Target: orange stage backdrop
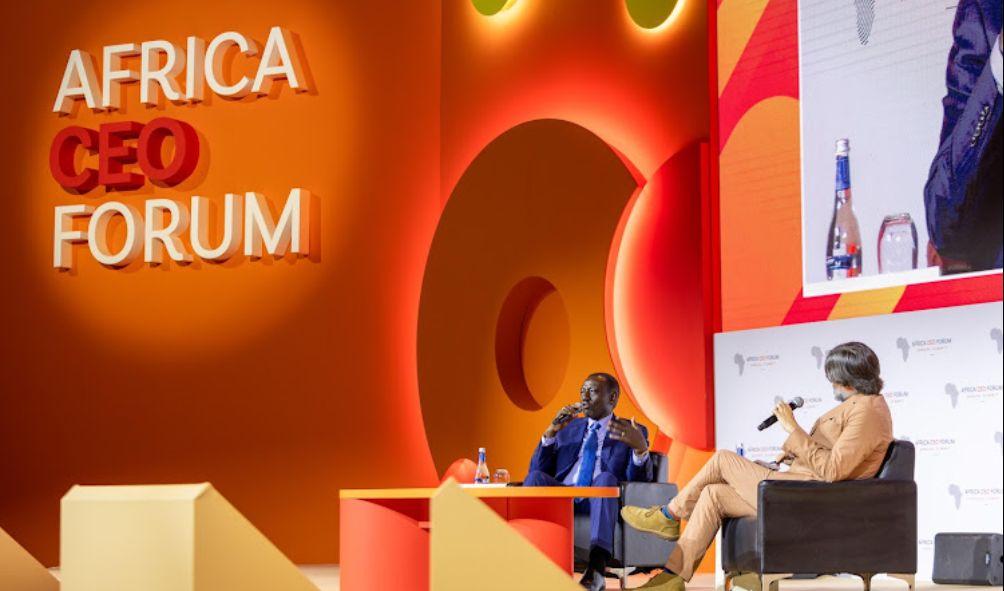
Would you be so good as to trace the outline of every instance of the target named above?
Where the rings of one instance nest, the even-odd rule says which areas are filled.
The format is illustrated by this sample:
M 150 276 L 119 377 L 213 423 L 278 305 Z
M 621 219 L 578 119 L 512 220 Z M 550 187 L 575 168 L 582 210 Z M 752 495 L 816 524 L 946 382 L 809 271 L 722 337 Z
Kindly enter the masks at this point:
M 621 1 L 521 0 L 497 17 L 482 17 L 467 1 L 394 3 L 306 1 L 176 2 L 167 6 L 98 0 L 82 13 L 66 2 L 41 2 L 3 19 L 15 25 L 4 40 L 3 177 L 10 183 L 0 239 L 4 254 L 2 390 L 0 412 L 0 525 L 49 566 L 58 563 L 58 498 L 73 484 L 210 481 L 296 562 L 337 562 L 337 489 L 431 485 L 455 458 L 488 441 L 490 457 L 521 478 L 534 441 L 559 404 L 572 399 L 586 370 L 626 371 L 628 391 L 619 410 L 657 429 L 681 484 L 702 464 L 713 437 L 706 339 L 717 324 L 711 234 L 714 226 L 707 186 L 695 176 L 709 129 L 708 11 L 704 1 L 682 0 L 667 25 L 651 32 L 635 26 Z M 293 186 L 314 192 L 317 249 L 310 258 L 130 267 L 116 271 L 102 268 L 77 246 L 74 272 L 52 270 L 52 208 L 57 205 L 117 200 L 138 205 L 154 195 L 184 201 L 196 193 L 220 204 L 225 192 L 259 191 L 280 204 Z M 262 43 L 274 24 L 295 32 L 315 90 L 297 95 L 282 83 L 270 97 L 232 101 L 213 96 L 202 105 L 141 107 L 135 85 L 126 86 L 123 111 L 58 117 L 50 111 L 70 49 L 84 48 L 99 58 L 104 45 L 241 32 Z M 195 176 L 174 188 L 145 187 L 128 193 L 69 195 L 54 182 L 48 168 L 49 143 L 60 128 L 162 116 L 179 118 L 197 128 L 204 150 Z M 468 245 L 450 234 L 474 217 L 493 224 L 492 207 L 476 201 L 450 214 L 464 186 L 537 181 L 536 189 L 498 195 L 530 207 L 552 194 L 542 188 L 567 189 L 549 211 L 556 224 L 587 214 L 565 235 L 490 227 L 517 262 L 499 267 L 499 286 L 486 291 L 471 361 L 450 380 L 448 331 L 429 319 L 439 296 L 475 288 L 468 276 L 436 258 L 436 245 Z M 652 342 L 635 317 L 614 317 L 616 301 L 638 302 L 638 285 L 673 291 L 681 317 L 702 318 L 659 345 L 688 351 L 690 366 L 656 376 L 632 369 L 654 361 L 617 344 L 619 321 L 636 346 Z M 540 276 L 557 288 L 526 292 L 534 322 L 518 327 L 516 374 L 533 390 L 520 406 L 507 397 L 497 370 L 508 362 L 492 355 L 501 307 L 519 279 Z M 511 155 L 542 145 L 571 148 L 568 154 L 542 153 L 562 165 L 539 170 Z M 684 263 L 653 249 L 658 229 L 691 229 L 672 245 Z M 469 265 L 487 264 L 479 250 L 458 251 Z M 572 156 L 590 155 L 607 168 L 593 171 Z M 559 250 L 580 235 L 584 257 Z M 559 170 L 578 177 L 579 185 L 560 184 Z M 632 375 L 649 387 L 631 393 Z M 525 128 L 531 135 L 497 148 Z M 659 274 L 679 269 L 686 282 Z

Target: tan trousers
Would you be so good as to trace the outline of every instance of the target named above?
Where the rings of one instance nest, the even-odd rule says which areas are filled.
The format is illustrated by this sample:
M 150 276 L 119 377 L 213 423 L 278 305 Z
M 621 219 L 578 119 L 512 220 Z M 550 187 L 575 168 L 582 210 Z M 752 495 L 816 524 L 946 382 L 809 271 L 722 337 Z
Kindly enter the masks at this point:
M 668 560 L 666 567 L 689 581 L 712 542 L 726 517 L 743 517 L 756 515 L 757 497 L 757 485 L 763 480 L 773 478 L 807 480 L 809 476 L 776 472 L 744 458 L 730 451 L 719 450 L 669 504 L 670 511 L 679 518 L 689 520 Z

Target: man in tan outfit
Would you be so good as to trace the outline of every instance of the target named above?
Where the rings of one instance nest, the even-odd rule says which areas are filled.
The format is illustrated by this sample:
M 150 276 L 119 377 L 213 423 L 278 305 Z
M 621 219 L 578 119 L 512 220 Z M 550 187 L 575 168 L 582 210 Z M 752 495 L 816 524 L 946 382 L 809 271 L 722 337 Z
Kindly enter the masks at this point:
M 722 525 L 723 518 L 754 516 L 757 511 L 757 489 L 759 482 L 769 479 L 837 481 L 872 478 L 880 468 L 892 438 L 891 416 L 885 400 L 880 394 L 882 385 L 879 362 L 874 352 L 862 343 L 852 342 L 839 345 L 829 352 L 825 367 L 826 375 L 833 385 L 835 398 L 842 403 L 819 418 L 807 434 L 798 424 L 789 405 L 780 401 L 773 411 L 778 421 L 788 434 L 782 453 L 774 464 L 750 461 L 732 452 L 719 450 L 668 505 L 648 508 L 624 507 L 621 514 L 627 525 L 668 539 L 679 539 L 663 571 L 640 588 L 667 591 L 682 591 Z M 790 470 L 782 472 L 778 470 L 778 463 L 790 464 Z M 688 519 L 688 524 L 681 537 L 680 522 Z

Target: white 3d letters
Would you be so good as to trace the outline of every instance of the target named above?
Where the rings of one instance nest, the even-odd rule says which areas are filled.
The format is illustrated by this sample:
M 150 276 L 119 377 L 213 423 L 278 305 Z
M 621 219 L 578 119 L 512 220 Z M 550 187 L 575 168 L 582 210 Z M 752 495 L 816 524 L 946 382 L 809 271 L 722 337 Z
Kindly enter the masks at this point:
M 171 259 L 180 262 L 190 262 L 193 258 L 177 235 L 188 229 L 189 221 L 189 214 L 188 210 L 176 202 L 168 199 L 150 199 L 146 203 L 144 262 L 158 264 L 163 261 L 163 251 L 166 249 Z
M 88 246 L 93 257 L 103 265 L 114 267 L 124 267 L 137 258 L 143 246 L 143 234 L 144 228 L 139 210 L 133 206 L 113 201 L 102 204 L 96 208 L 91 216 L 88 227 Z M 123 219 L 125 227 L 125 242 L 117 252 L 111 252 L 108 240 L 108 225 L 114 215 L 120 215 Z
M 290 192 L 278 222 L 274 223 L 266 200 L 259 194 L 252 192 L 246 193 L 244 251 L 247 256 L 258 258 L 262 257 L 262 246 L 264 241 L 264 252 L 277 257 L 284 256 L 288 250 L 297 255 L 309 255 L 309 224 L 310 192 L 295 187 Z
M 193 254 L 204 261 L 223 262 L 241 252 L 242 240 L 244 254 L 255 260 L 267 255 L 280 258 L 288 254 L 305 257 L 310 251 L 310 221 L 311 193 L 300 188 L 293 188 L 282 206 L 278 221 L 274 221 L 270 204 L 264 195 L 253 192 L 225 195 L 221 220 L 213 224 L 222 224 L 218 245 L 210 237 L 210 202 L 199 195 L 191 197 L 191 210 L 184 203 L 162 198 L 147 199 L 143 212 L 131 205 L 116 201 L 105 202 L 96 208 L 81 204 L 56 207 L 54 211 L 53 240 L 53 267 L 67 271 L 73 268 L 73 244 L 86 243 L 93 258 L 103 265 L 115 268 L 125 267 L 138 259 L 141 253 L 146 264 L 155 265 L 165 262 L 164 252 L 173 261 L 184 265 L 194 260 Z M 72 220 L 90 216 L 86 232 L 74 229 Z M 112 232 L 112 221 L 119 216 L 123 224 Z M 113 245 L 109 232 L 119 236 Z
M 253 92 L 257 96 L 268 95 L 275 81 L 286 80 L 290 88 L 297 92 L 310 91 L 302 56 L 291 32 L 279 26 L 270 27 L 263 51 L 254 39 L 236 31 L 222 32 L 207 43 L 203 38 L 192 36 L 186 38 L 184 47 L 163 39 L 104 46 L 102 50 L 102 68 L 99 79 L 91 54 L 77 48 L 70 52 L 52 111 L 61 114 L 70 114 L 76 101 L 83 99 L 91 110 L 113 110 L 122 108 L 122 84 L 138 82 L 140 86 L 139 101 L 146 106 L 157 106 L 161 94 L 173 103 L 200 102 L 204 99 L 206 85 L 220 97 L 241 98 Z M 243 76 L 231 82 L 233 74 L 225 67 L 230 50 L 238 51 L 245 59 L 260 57 L 254 76 Z
M 205 59 L 205 78 L 213 92 L 224 97 L 240 98 L 247 95 L 251 91 L 252 80 L 245 76 L 241 77 L 238 81 L 229 85 L 225 80 L 224 66 L 225 48 L 230 45 L 235 45 L 243 55 L 250 57 L 258 54 L 258 47 L 256 43 L 237 32 L 226 32 L 215 37 L 210 43 L 206 50 Z
M 71 112 L 74 101 L 83 98 L 90 109 L 95 110 L 101 109 L 101 95 L 95 70 L 93 57 L 87 52 L 77 49 L 71 51 L 53 108 L 53 112 L 67 114 Z
M 196 255 L 205 260 L 217 262 L 221 262 L 230 258 L 239 251 L 241 242 L 241 233 L 236 227 L 243 217 L 243 196 L 228 193 L 225 197 L 223 220 L 223 237 L 219 245 L 215 247 L 209 246 L 208 200 L 203 197 L 193 196 L 192 201 L 192 220 L 191 241 L 192 247 Z
M 185 53 L 180 47 L 167 41 L 160 40 L 144 42 L 141 46 L 140 91 L 140 102 L 149 106 L 158 106 L 160 91 L 170 101 L 177 103 L 184 102 L 185 98 L 182 94 L 176 79 L 185 65 Z M 164 58 L 163 64 L 160 63 L 160 55 Z
M 204 79 L 205 49 L 206 45 L 204 40 L 198 37 L 190 36 L 187 40 L 187 47 L 186 51 L 187 55 L 185 98 L 190 101 L 195 102 L 201 102 L 204 98 Z
M 87 242 L 87 232 L 72 229 L 72 218 L 92 215 L 94 207 L 80 204 L 79 205 L 59 206 L 55 207 L 55 217 L 53 259 L 53 266 L 58 269 L 65 270 L 72 268 L 72 244 Z
M 122 69 L 122 59 L 126 57 L 132 57 L 139 54 L 139 47 L 135 42 L 104 47 L 103 60 L 103 69 L 102 106 L 106 109 L 119 109 L 121 105 L 121 84 L 139 80 L 139 74 L 135 71 L 128 69 Z
M 295 49 L 291 32 L 279 27 L 272 27 L 263 52 L 261 62 L 252 89 L 256 93 L 260 95 L 267 95 L 270 91 L 273 79 L 286 79 L 290 87 L 299 91 L 308 90 L 304 76 L 298 53 L 288 50 L 292 45 Z

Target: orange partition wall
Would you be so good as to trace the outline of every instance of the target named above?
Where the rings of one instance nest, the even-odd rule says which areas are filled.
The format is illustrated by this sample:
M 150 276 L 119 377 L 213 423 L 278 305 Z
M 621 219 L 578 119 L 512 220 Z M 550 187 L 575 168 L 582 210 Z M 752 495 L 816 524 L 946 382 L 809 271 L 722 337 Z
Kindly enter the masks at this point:
M 338 561 L 338 488 L 434 485 L 438 480 L 429 454 L 419 410 L 414 351 L 421 273 L 440 209 L 438 178 L 440 12 L 437 2 L 374 3 L 309 0 L 144 3 L 98 0 L 85 7 L 65 2 L 4 3 L 4 22 L 10 26 L 3 43 L 3 177 L 7 183 L 2 217 L 3 353 L 0 357 L 0 525 L 47 565 L 57 564 L 59 499 L 73 484 L 210 482 L 296 563 Z M 53 207 L 74 203 L 99 204 L 112 199 L 139 206 L 152 195 L 183 201 L 200 194 L 220 206 L 225 192 L 259 191 L 277 206 L 295 186 L 315 193 L 318 248 L 310 258 L 250 261 L 237 256 L 221 266 L 203 262 L 106 269 L 95 263 L 84 247 L 75 247 L 76 269 L 62 274 L 52 268 Z M 122 111 L 59 117 L 51 111 L 70 50 L 83 48 L 100 60 L 103 45 L 164 39 L 183 45 L 190 34 L 209 39 L 225 31 L 238 31 L 264 45 L 270 26 L 285 26 L 296 36 L 315 89 L 300 95 L 279 81 L 269 97 L 227 100 L 211 95 L 202 105 L 143 107 L 135 84 L 125 85 Z M 150 118 L 170 116 L 195 126 L 203 146 L 199 171 L 177 188 L 146 186 L 126 193 L 72 195 L 58 187 L 48 169 L 49 145 L 58 129 Z M 256 62 L 235 57 L 230 65 L 235 76 Z

